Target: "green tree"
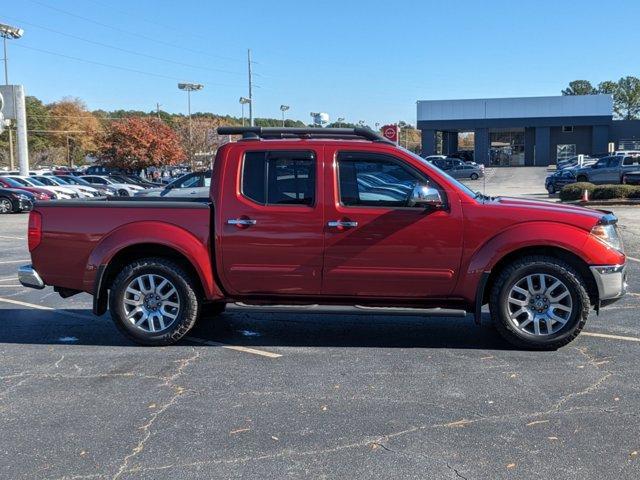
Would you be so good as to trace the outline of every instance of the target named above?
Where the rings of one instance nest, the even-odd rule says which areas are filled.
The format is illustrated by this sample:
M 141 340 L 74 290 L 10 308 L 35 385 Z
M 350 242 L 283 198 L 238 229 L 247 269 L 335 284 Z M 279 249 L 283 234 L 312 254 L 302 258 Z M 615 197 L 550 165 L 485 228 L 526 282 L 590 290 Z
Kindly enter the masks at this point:
M 597 93 L 596 89 L 592 85 L 588 80 L 575 80 L 570 82 L 568 88 L 562 90 L 562 95 L 589 95 Z
M 640 115 L 640 79 L 632 76 L 627 76 L 619 79 L 614 95 L 614 112 L 621 118 L 627 120 L 637 119 Z
M 604 94 L 609 94 L 614 95 L 618 87 L 617 83 L 613 81 L 608 80 L 602 82 L 598 84 L 597 91 L 597 93 Z

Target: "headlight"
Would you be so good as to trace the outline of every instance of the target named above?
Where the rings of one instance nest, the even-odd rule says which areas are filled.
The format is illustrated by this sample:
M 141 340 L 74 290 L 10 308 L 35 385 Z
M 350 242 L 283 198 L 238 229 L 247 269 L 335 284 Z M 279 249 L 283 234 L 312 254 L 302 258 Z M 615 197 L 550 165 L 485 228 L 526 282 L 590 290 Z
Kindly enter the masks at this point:
M 599 240 L 608 246 L 617 250 L 624 253 L 624 248 L 622 240 L 614 224 L 606 224 L 604 225 L 597 225 L 592 228 L 591 233 L 594 236 Z

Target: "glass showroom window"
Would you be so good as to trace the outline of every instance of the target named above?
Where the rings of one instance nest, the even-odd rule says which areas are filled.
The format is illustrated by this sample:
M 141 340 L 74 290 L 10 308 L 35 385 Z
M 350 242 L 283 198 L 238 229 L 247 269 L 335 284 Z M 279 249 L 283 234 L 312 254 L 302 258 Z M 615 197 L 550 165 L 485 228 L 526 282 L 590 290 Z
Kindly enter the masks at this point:
M 566 160 L 572 157 L 576 156 L 576 144 L 557 144 L 557 161 Z

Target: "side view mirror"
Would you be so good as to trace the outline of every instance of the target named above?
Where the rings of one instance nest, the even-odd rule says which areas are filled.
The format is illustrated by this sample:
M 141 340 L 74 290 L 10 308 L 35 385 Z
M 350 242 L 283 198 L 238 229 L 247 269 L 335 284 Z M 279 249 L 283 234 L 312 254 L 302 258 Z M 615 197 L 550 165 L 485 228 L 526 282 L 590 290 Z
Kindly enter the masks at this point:
M 417 184 L 414 188 L 408 203 L 408 206 L 413 207 L 436 208 L 441 208 L 444 203 L 439 190 L 429 186 Z

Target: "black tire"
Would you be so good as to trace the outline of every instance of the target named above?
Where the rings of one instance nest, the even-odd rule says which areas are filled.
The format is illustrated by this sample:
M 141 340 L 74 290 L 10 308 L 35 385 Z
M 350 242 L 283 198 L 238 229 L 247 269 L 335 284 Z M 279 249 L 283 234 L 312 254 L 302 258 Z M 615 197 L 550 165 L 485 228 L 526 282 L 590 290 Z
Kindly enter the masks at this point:
M 550 196 L 556 193 L 555 185 L 551 184 L 547 186 L 547 190 Z
M 120 189 L 119 191 L 118 189 L 118 195 L 121 196 L 126 197 L 130 196 L 128 191 L 124 189 Z
M 470 179 L 473 180 L 477 180 L 479 177 L 479 175 L 475 173 L 473 173 L 470 175 Z
M 576 180 L 578 182 L 588 182 L 588 177 L 587 177 L 583 175 L 579 175 Z
M 0 214 L 7 214 L 12 213 L 15 211 L 15 207 L 11 199 L 7 197 L 2 196 L 1 198 L 0 196 Z
M 554 350 L 566 345 L 576 338 L 585 325 L 590 310 L 590 302 L 584 281 L 574 268 L 565 262 L 556 258 L 544 256 L 528 256 L 517 260 L 505 267 L 498 275 L 490 293 L 490 309 L 493 322 L 500 334 L 509 342 L 517 347 L 538 350 Z M 522 331 L 509 319 L 509 310 L 508 297 L 512 287 L 527 275 L 542 274 L 554 276 L 565 284 L 571 298 L 572 310 L 568 316 L 564 325 L 557 332 L 546 335 L 536 335 Z
M 180 265 L 168 259 L 151 257 L 138 260 L 131 263 L 122 270 L 115 279 L 111 287 L 109 298 L 111 316 L 118 330 L 133 341 L 141 345 L 158 346 L 170 345 L 178 341 L 189 332 L 198 319 L 200 304 L 196 291 L 194 280 Z M 179 301 L 179 306 L 176 317 L 166 329 L 155 332 L 148 332 L 134 325 L 127 317 L 125 309 L 125 292 L 130 283 L 138 277 L 149 274 L 154 275 L 159 275 L 168 280 L 176 290 Z

